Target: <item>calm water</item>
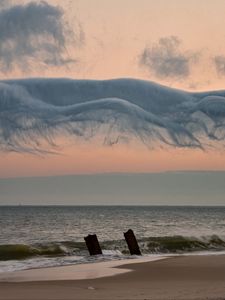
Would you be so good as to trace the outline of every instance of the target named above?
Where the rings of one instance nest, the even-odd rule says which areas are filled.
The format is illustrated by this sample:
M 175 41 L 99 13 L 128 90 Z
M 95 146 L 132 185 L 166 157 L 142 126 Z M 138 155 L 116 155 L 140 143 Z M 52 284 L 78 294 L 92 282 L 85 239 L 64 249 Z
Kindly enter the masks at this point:
M 97 206 L 87 207 L 0 207 L 0 271 L 12 270 L 54 265 L 62 265 L 74 263 L 82 263 L 93 260 L 112 259 L 122 259 L 128 256 L 127 246 L 123 239 L 123 232 L 130 228 L 134 230 L 143 254 L 182 253 L 197 251 L 225 251 L 225 207 L 118 207 L 103 207 Z M 84 242 L 83 237 L 92 233 L 97 233 L 105 255 L 95 258 L 89 258 Z

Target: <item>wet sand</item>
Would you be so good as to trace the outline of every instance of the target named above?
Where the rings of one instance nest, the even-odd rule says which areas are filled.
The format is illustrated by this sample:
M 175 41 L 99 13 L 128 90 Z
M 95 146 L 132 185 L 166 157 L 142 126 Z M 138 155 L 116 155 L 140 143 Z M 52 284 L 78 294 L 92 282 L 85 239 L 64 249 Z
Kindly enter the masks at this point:
M 183 299 L 187 300 L 192 299 L 198 300 L 203 299 L 225 299 L 225 255 L 213 255 L 209 256 L 184 256 L 176 257 L 150 262 L 143 262 L 135 263 L 119 266 L 113 266 L 122 270 L 131 270 L 131 271 L 111 276 L 92 279 L 72 280 L 46 280 L 46 278 L 41 281 L 19 282 L 0 282 L 0 300 L 10 300 L 18 299 L 23 300 L 47 300 L 98 299 L 103 299 L 107 300 L 120 299 L 124 300 L 133 299 L 149 299 L 153 300 L 160 299 L 168 300 Z M 95 264 L 96 270 L 101 267 L 99 264 Z M 58 268 L 53 268 L 58 273 Z M 67 267 L 63 268 L 65 273 Z

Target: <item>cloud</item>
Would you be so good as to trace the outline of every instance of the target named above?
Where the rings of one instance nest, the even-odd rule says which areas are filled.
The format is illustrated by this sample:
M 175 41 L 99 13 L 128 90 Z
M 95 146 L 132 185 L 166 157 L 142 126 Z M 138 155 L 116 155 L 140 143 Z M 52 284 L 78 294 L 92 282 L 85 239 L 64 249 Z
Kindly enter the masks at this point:
M 145 81 L 130 79 L 107 80 L 103 81 L 57 79 L 31 79 L 27 80 L 0 81 L 0 151 L 10 151 L 40 153 L 55 149 L 55 138 L 60 135 L 80 138 L 85 140 L 89 140 L 97 136 L 103 137 L 103 143 L 110 145 L 134 139 L 139 141 L 150 147 L 166 146 L 184 148 L 194 148 L 205 149 L 212 146 L 216 147 L 225 144 L 225 91 L 197 93 L 190 93 L 169 88 Z
M 181 41 L 175 36 L 171 36 L 167 37 L 160 38 L 158 42 L 150 47 L 146 47 L 141 54 L 140 59 L 140 65 L 145 67 L 152 73 L 157 77 L 162 79 L 167 78 L 177 78 L 182 79 L 188 77 L 190 73 L 190 66 L 192 62 L 197 60 L 198 56 L 197 53 L 190 53 L 186 51 L 180 51 Z
M 82 29 L 77 26 L 77 32 L 72 31 L 64 19 L 64 12 L 62 8 L 48 4 L 47 2 L 42 1 L 40 2 L 30 2 L 24 5 L 15 5 L 0 9 L 0 65 L 2 72 L 10 71 L 15 68 L 26 70 L 35 65 L 33 64 L 56 66 L 66 65 L 77 61 L 68 55 L 67 50 L 67 46 L 73 42 L 76 44 L 83 42 L 83 38 Z
M 214 62 L 216 69 L 217 73 L 220 75 L 225 75 L 225 56 L 219 55 L 214 57 Z

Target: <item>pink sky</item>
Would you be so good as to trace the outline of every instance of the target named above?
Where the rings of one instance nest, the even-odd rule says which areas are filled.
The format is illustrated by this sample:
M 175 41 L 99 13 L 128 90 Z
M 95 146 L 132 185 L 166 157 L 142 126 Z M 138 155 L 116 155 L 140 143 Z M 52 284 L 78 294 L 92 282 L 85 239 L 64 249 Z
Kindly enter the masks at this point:
M 140 78 L 159 82 L 169 86 L 189 90 L 225 89 L 224 77 L 218 74 L 213 64 L 212 58 L 217 55 L 225 55 L 225 0 L 169 0 L 80 0 L 70 1 L 52 0 L 48 3 L 63 6 L 67 20 L 73 27 L 79 21 L 85 34 L 85 42 L 83 46 L 75 47 L 71 45 L 67 49 L 69 54 L 78 61 L 74 66 L 67 68 L 62 67 L 42 69 L 34 63 L 34 67 L 25 73 L 18 70 L 13 70 L 5 74 L 1 74 L 1 78 L 30 77 L 67 77 L 85 79 L 99 79 L 129 77 Z M 225 160 L 224 151 L 214 150 L 207 152 L 199 150 L 180 150 L 162 149 L 150 150 L 146 148 L 132 145 L 108 147 L 93 143 L 73 146 L 66 146 L 59 155 L 47 155 L 43 157 L 27 154 L 5 153 L 0 155 L 0 177 L 10 177 L 105 172 L 155 172 L 171 170 L 225 170 Z M 173 35 L 181 40 L 180 49 L 182 53 L 195 53 L 199 55 L 198 63 L 192 64 L 188 78 L 159 78 L 138 63 L 140 55 L 145 48 L 154 44 L 162 37 L 167 37 Z M 17 1 L 17 3 L 25 3 L 29 1 Z
M 70 57 L 76 59 L 77 63 L 68 67 L 46 68 L 36 65 L 27 72 L 16 70 L 1 75 L 2 78 L 27 77 L 65 77 L 91 79 L 104 79 L 124 77 L 140 78 L 160 82 L 166 85 L 188 90 L 224 89 L 224 76 L 217 74 L 213 61 L 213 57 L 219 55 L 225 55 L 225 23 L 224 18 L 225 4 L 224 0 L 169 0 L 74 0 L 49 0 L 48 3 L 64 8 L 66 20 L 74 30 L 80 24 L 85 36 L 84 46 L 71 44 L 67 49 Z M 194 53 L 199 56 L 198 63 L 193 63 L 190 67 L 190 77 L 183 79 L 179 78 L 159 78 L 153 73 L 139 65 L 139 58 L 145 47 L 150 46 L 158 42 L 161 37 L 177 36 L 181 41 L 180 48 L 181 53 Z M 26 3 L 30 0 L 19 0 L 15 3 Z
M 223 152 L 217 151 L 204 152 L 200 150 L 168 149 L 154 150 L 145 149 L 144 146 L 136 147 L 129 147 L 129 145 L 119 146 L 97 146 L 93 145 L 83 145 L 71 147 L 64 150 L 61 154 L 57 155 L 38 156 L 25 154 L 1 154 L 0 161 L 1 168 L 0 173 L 0 177 L 37 176 L 48 175 L 77 174 L 109 172 L 162 172 L 172 170 L 225 170 L 225 157 Z

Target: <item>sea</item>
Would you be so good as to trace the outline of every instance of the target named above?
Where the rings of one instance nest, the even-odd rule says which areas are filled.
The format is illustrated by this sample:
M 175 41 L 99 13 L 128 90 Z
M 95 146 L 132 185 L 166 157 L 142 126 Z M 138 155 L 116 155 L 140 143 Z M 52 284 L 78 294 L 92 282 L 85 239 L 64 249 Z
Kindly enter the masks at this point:
M 225 253 L 225 207 L 167 206 L 0 206 L 0 272 L 6 272 L 36 268 L 86 263 L 111 260 L 122 260 L 131 257 L 123 234 L 129 229 L 133 230 L 137 238 L 142 255 L 147 256 L 184 255 L 191 255 L 196 254 L 200 255 L 219 254 Z M 103 255 L 93 256 L 89 255 L 84 239 L 89 234 L 97 234 L 99 242 L 103 251 Z

